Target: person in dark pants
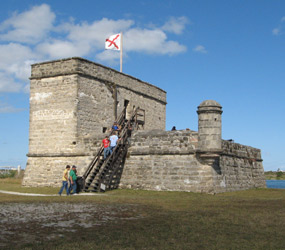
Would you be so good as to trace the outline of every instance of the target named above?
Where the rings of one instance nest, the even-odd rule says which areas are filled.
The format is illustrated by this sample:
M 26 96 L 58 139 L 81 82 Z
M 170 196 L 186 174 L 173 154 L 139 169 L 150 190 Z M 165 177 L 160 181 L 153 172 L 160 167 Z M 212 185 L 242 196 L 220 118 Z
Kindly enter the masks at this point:
M 78 194 L 77 193 L 77 182 L 76 184 L 77 177 L 76 170 L 76 166 L 73 165 L 69 175 L 70 175 L 70 179 L 71 185 L 70 190 L 71 191 L 72 188 L 72 193 L 70 192 L 70 194 Z
M 62 186 L 58 194 L 61 195 L 64 189 L 66 190 L 66 194 L 69 195 L 68 181 L 68 177 L 70 169 L 70 166 L 68 165 L 67 164 L 66 168 L 63 173 L 62 182 Z

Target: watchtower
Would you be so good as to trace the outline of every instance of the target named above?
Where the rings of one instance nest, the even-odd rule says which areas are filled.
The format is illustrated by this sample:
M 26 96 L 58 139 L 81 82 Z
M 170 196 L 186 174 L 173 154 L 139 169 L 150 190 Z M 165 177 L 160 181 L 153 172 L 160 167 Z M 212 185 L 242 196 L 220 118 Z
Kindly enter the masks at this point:
M 198 107 L 197 114 L 198 112 L 198 145 L 197 152 L 199 157 L 208 164 L 212 164 L 218 157 L 222 150 L 222 120 L 221 122 L 222 107 L 219 103 L 213 100 L 206 100 L 201 103 Z
M 213 100 L 206 100 L 201 103 L 198 107 L 197 114 L 198 112 L 198 148 L 202 151 L 213 151 L 221 149 L 221 141 L 222 125 L 221 118 L 222 110 L 222 106 L 217 102 Z

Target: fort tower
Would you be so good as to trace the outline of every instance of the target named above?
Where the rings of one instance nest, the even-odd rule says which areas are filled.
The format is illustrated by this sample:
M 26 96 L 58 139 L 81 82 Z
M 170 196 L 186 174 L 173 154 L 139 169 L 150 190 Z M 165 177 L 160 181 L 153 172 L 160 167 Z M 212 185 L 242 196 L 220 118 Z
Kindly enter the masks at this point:
M 198 112 L 198 148 L 202 151 L 217 151 L 221 150 L 222 123 L 221 118 L 222 110 L 222 106 L 217 102 L 213 100 L 206 100 L 201 103 L 198 107 L 197 114 Z

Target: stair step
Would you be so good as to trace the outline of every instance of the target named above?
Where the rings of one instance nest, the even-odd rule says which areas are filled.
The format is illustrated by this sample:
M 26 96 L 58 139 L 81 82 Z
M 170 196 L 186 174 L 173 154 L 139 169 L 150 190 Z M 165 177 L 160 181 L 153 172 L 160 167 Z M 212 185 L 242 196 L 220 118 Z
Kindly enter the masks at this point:
M 89 168 L 89 172 L 87 177 L 85 176 L 86 180 L 84 190 L 89 190 L 87 189 L 95 188 L 91 191 L 99 192 L 104 190 L 99 189 L 102 182 L 106 183 L 106 190 L 117 188 L 120 181 L 120 176 L 121 178 L 123 168 L 122 163 L 126 155 L 126 151 L 128 147 L 127 143 L 127 139 L 128 135 L 125 136 L 128 129 L 127 126 L 131 125 L 133 128 L 134 126 L 138 127 L 138 125 L 135 116 L 138 115 L 138 111 L 142 111 L 144 117 L 144 110 L 136 109 L 132 116 L 128 121 L 124 119 L 124 115 L 125 110 L 119 115 L 119 119 L 117 121 L 122 128 L 121 133 L 121 137 L 122 139 L 120 143 L 107 160 L 102 159 L 103 157 L 102 151 L 98 151 L 98 152 L 92 161 Z M 99 149 L 102 150 L 102 148 Z

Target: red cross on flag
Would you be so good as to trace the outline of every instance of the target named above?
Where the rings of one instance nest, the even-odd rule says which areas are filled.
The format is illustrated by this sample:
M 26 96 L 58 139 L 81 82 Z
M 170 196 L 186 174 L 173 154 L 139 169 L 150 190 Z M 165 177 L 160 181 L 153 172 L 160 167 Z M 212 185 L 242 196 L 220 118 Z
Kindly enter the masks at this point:
M 121 48 L 121 34 L 116 34 L 114 35 L 113 35 L 106 39 L 105 44 L 105 49 L 116 50 L 120 50 Z

